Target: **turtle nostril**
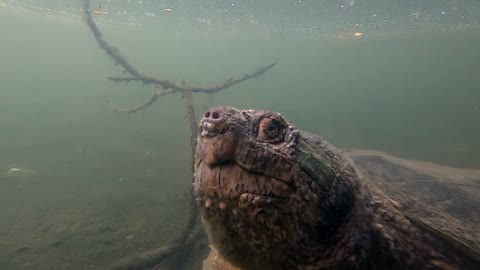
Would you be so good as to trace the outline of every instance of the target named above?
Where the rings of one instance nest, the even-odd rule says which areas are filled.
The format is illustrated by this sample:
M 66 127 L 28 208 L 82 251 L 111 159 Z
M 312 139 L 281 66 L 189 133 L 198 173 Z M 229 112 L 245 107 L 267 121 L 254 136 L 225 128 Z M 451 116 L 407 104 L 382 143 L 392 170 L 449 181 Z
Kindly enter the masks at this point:
M 224 108 L 220 107 L 213 107 L 206 111 L 203 116 L 204 119 L 209 119 L 209 121 L 219 121 L 223 119 L 226 115 L 225 116 Z

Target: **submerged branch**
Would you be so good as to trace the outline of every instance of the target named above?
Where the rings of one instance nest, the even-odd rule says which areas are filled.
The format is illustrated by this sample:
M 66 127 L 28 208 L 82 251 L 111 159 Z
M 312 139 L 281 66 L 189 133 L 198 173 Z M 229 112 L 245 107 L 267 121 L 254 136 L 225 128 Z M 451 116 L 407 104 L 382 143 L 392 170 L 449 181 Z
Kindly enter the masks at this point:
M 184 86 L 187 85 L 183 82 L 179 85 L 175 83 L 168 81 L 172 84 L 177 86 L 174 88 L 165 88 L 168 90 L 157 91 L 145 102 L 137 106 L 126 108 L 113 108 L 112 110 L 116 112 L 123 113 L 134 113 L 140 111 L 144 109 L 155 102 L 159 96 L 163 96 L 174 93 L 179 92 L 183 93 L 185 97 L 188 91 L 190 96 L 193 93 L 203 93 L 212 94 L 220 91 L 247 80 L 253 78 L 260 76 L 273 67 L 277 64 L 275 62 L 252 73 L 244 75 L 242 78 L 235 79 L 233 78 L 229 79 L 223 83 L 214 87 L 207 88 Z M 125 82 L 138 81 L 146 84 L 141 78 L 129 77 L 108 77 L 109 80 L 119 83 L 120 82 Z M 163 88 L 165 87 L 159 83 L 157 86 Z
M 193 87 L 189 90 L 193 93 L 215 93 L 219 91 L 230 87 L 236 84 L 240 83 L 249 79 L 257 77 L 263 75 L 267 71 L 272 68 L 277 64 L 273 63 L 267 66 L 263 67 L 252 73 L 244 75 L 243 77 L 237 79 L 231 78 L 227 80 L 221 84 L 218 84 L 213 87 L 204 88 L 202 87 Z M 108 77 L 109 80 L 119 83 L 120 82 L 127 82 L 136 81 L 145 82 L 141 78 L 135 77 Z M 168 81 L 171 83 L 177 85 L 177 87 L 173 87 L 174 90 L 184 92 L 185 90 L 183 86 L 179 86 L 175 83 Z M 172 91 L 173 94 L 176 91 Z
M 175 92 L 171 89 L 162 89 L 160 90 L 156 90 L 149 99 L 148 99 L 143 103 L 139 105 L 131 107 L 124 108 L 120 107 L 112 107 L 112 111 L 119 113 L 129 113 L 127 114 L 135 113 L 144 109 L 155 102 L 156 101 L 158 97 L 164 96 Z
M 123 67 L 127 72 L 133 76 L 139 78 L 140 74 L 120 53 L 118 49 L 108 44 L 103 38 L 102 34 L 93 20 L 92 16 L 90 12 L 90 0 L 82 0 L 83 4 L 83 13 L 85 20 L 93 35 L 99 47 L 110 57 L 115 61 L 115 63 Z
M 133 77 L 109 77 L 108 79 L 115 82 L 122 82 L 139 81 L 145 85 L 153 85 L 158 86 L 164 89 L 170 89 L 168 94 L 178 92 L 184 93 L 188 90 L 183 85 L 169 80 L 162 80 L 142 74 L 130 64 L 117 48 L 109 44 L 103 37 L 101 32 L 95 23 L 90 12 L 90 0 L 82 0 L 83 4 L 83 12 L 85 20 L 95 39 L 98 45 L 108 56 L 114 60 L 116 64 L 121 66 Z M 200 87 L 190 87 L 188 91 L 195 93 L 215 93 L 252 78 L 260 76 L 277 64 L 273 63 L 254 72 L 237 79 L 232 78 L 227 80 L 222 84 L 218 84 L 213 87 L 206 88 Z M 113 111 L 131 113 L 139 111 L 154 103 L 160 95 L 154 94 L 148 101 L 141 105 L 130 108 L 122 109 L 116 109 Z
M 275 66 L 275 62 L 254 72 L 237 79 L 233 78 L 227 80 L 221 84 L 208 88 L 196 87 L 192 87 L 183 81 L 180 84 L 169 80 L 162 80 L 142 74 L 133 66 L 128 62 L 118 49 L 108 43 L 95 23 L 90 12 L 90 0 L 81 0 L 83 3 L 83 14 L 86 22 L 100 49 L 104 51 L 107 56 L 113 59 L 116 65 L 120 65 L 131 77 L 109 77 L 108 79 L 115 82 L 125 82 L 136 81 L 140 82 L 144 85 L 153 85 L 155 90 L 151 97 L 141 104 L 133 107 L 123 108 L 112 108 L 113 111 L 121 113 L 134 113 L 143 110 L 158 100 L 159 97 L 178 92 L 182 93 L 185 99 L 187 114 L 189 118 L 190 136 L 192 151 L 190 168 L 193 169 L 194 165 L 193 157 L 195 152 L 197 129 L 192 93 L 206 93 L 210 94 L 215 93 L 239 83 L 262 75 L 267 71 Z M 166 268 L 184 252 L 190 250 L 199 236 L 190 237 L 197 220 L 198 212 L 191 187 L 190 194 L 188 216 L 183 229 L 175 241 L 174 241 L 167 246 L 134 256 L 114 267 L 114 269 L 123 270 L 143 269 L 147 267 L 151 267 L 156 265 L 155 269 Z M 194 181 L 193 175 L 191 180 Z

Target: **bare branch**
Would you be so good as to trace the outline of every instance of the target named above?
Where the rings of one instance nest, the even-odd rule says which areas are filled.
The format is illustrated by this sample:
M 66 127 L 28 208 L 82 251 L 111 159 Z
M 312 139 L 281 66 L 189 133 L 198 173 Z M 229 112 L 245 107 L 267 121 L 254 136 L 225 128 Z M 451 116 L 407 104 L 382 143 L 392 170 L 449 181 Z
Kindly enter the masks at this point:
M 236 84 L 240 83 L 249 79 L 263 75 L 267 71 L 272 68 L 277 64 L 273 63 L 260 69 L 250 74 L 245 74 L 242 78 L 234 79 L 236 78 L 231 78 L 221 84 L 209 88 L 195 87 L 191 88 L 191 93 L 215 93 L 219 91 L 230 87 Z M 109 80 L 116 82 L 142 81 L 143 82 L 141 78 L 131 77 L 108 77 Z M 179 86 L 177 91 L 185 92 L 185 89 L 181 86 Z
M 188 92 L 193 93 L 205 93 L 210 94 L 215 93 L 247 80 L 253 78 L 263 75 L 267 71 L 272 68 L 277 64 L 273 63 L 250 74 L 246 74 L 241 78 L 237 79 L 231 78 L 226 81 L 220 85 L 215 85 L 217 86 L 209 88 L 193 87 L 187 87 L 183 83 L 179 86 L 177 83 L 172 83 L 178 87 L 174 88 L 168 88 L 168 90 L 163 90 L 160 92 L 156 92 L 147 100 L 144 103 L 134 107 L 126 108 L 112 108 L 113 111 L 121 113 L 134 113 L 144 109 L 155 102 L 159 96 L 164 96 L 170 94 L 176 93 L 178 91 L 182 92 L 184 95 Z M 109 80 L 119 83 L 120 82 L 140 81 L 146 84 L 141 78 L 129 77 L 108 77 Z M 157 87 L 165 87 L 162 85 L 157 85 Z
M 90 0 L 82 0 L 83 4 L 83 14 L 87 24 L 95 38 L 96 41 L 100 48 L 119 65 L 123 67 L 127 72 L 133 76 L 139 78 L 140 74 L 134 67 L 130 65 L 126 59 L 119 53 L 118 49 L 108 44 L 103 38 L 102 34 L 98 28 L 93 20 L 92 16 L 90 12 Z
M 151 97 L 141 104 L 137 106 L 126 108 L 112 108 L 113 111 L 124 113 L 134 113 L 142 110 L 154 103 L 159 97 L 178 92 L 181 92 L 185 98 L 187 113 L 189 117 L 192 153 L 193 156 L 196 145 L 196 121 L 192 93 L 205 93 L 212 94 L 252 78 L 260 76 L 277 64 L 273 63 L 254 72 L 237 79 L 233 78 L 227 80 L 221 84 L 210 88 L 192 87 L 183 81 L 180 84 L 169 80 L 160 80 L 156 78 L 144 75 L 132 66 L 120 52 L 119 50 L 111 45 L 103 38 L 102 34 L 95 23 L 90 12 L 90 0 L 82 0 L 83 4 L 83 13 L 85 20 L 97 43 L 101 50 L 105 52 L 107 56 L 113 59 L 116 65 L 120 65 L 132 77 L 109 77 L 108 79 L 115 82 L 123 82 L 138 81 L 145 85 L 153 85 L 155 90 Z M 190 196 L 188 216 L 183 229 L 177 239 L 167 246 L 128 259 L 125 264 L 124 262 L 114 269 L 136 269 L 148 267 L 166 265 L 176 256 L 181 253 L 181 249 L 189 249 L 192 245 L 187 241 L 197 220 L 198 213 L 193 195 Z M 191 165 L 193 170 L 193 158 Z
M 170 89 L 170 93 L 180 92 L 183 93 L 188 90 L 181 84 L 167 80 L 160 80 L 156 78 L 148 76 L 142 74 L 130 64 L 118 49 L 107 43 L 94 21 L 90 12 L 90 0 L 83 0 L 83 13 L 87 24 L 100 48 L 110 57 L 114 60 L 116 64 L 121 66 L 133 77 L 110 77 L 107 79 L 117 82 L 141 81 L 145 85 L 153 85 L 162 87 L 164 89 Z M 189 87 L 188 91 L 195 93 L 215 93 L 247 80 L 262 75 L 277 64 L 273 63 L 250 74 L 246 74 L 242 78 L 236 79 L 232 78 L 219 85 L 210 88 L 194 87 Z M 154 95 L 143 104 L 135 107 L 114 110 L 118 112 L 132 113 L 143 109 L 154 103 L 157 99 L 159 95 Z
M 119 113 L 129 113 L 127 114 L 135 113 L 139 111 L 144 109 L 156 101 L 158 97 L 164 96 L 176 92 L 171 89 L 159 89 L 161 90 L 156 89 L 150 98 L 148 99 L 143 103 L 139 105 L 131 107 L 124 108 L 120 107 L 112 107 L 112 111 Z

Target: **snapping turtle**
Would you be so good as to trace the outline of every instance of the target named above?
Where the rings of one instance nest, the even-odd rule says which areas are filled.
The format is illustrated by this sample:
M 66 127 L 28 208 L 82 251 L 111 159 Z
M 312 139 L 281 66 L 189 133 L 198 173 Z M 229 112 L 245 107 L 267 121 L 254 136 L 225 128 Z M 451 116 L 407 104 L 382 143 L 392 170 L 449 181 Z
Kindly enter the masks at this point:
M 206 112 L 200 122 L 195 159 L 195 174 L 194 193 L 204 226 L 213 249 L 205 269 L 240 269 L 244 270 L 293 269 L 303 270 L 332 269 L 480 269 L 480 224 L 480 180 L 455 182 L 399 161 L 392 157 L 360 152 L 345 154 L 318 136 L 299 130 L 277 113 L 263 110 L 240 110 L 229 107 L 214 107 Z M 480 179 L 480 173 L 472 171 L 472 175 Z

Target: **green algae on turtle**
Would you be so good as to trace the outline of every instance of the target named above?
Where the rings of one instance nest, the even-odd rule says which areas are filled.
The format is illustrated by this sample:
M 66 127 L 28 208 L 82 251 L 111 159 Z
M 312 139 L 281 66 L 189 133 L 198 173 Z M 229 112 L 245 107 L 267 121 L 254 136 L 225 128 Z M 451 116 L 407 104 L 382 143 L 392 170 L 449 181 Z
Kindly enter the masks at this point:
M 480 260 L 478 254 L 480 231 L 476 225 L 479 215 L 480 203 L 473 186 L 467 188 L 471 191 L 458 192 L 459 187 L 447 179 L 421 174 L 384 157 L 343 153 L 320 137 L 297 129 L 278 113 L 258 110 L 239 110 L 229 107 L 215 107 L 206 112 L 200 123 L 195 160 L 195 177 L 194 190 L 198 206 L 210 241 L 218 255 L 230 264 L 244 270 L 273 269 L 480 269 Z

